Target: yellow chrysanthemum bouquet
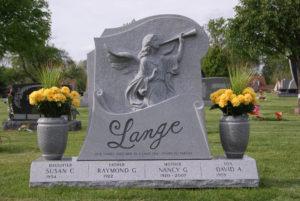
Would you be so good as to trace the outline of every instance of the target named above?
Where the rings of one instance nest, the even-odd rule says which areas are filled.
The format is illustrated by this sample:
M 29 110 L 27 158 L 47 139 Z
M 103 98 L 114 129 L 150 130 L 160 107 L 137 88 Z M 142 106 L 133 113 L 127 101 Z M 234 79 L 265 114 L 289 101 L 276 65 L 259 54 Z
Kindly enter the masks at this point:
M 71 91 L 68 87 L 64 86 L 60 88 L 56 87 L 46 88 L 42 88 L 39 90 L 32 92 L 29 96 L 29 101 L 31 105 L 37 106 L 37 110 L 46 117 L 59 117 L 63 115 L 69 115 L 72 107 L 79 107 L 80 103 L 80 97 L 79 93 L 75 91 Z
M 210 98 L 213 104 L 211 108 L 211 109 L 218 108 L 225 114 L 223 115 L 231 115 L 235 116 L 249 113 L 253 111 L 255 103 L 256 103 L 256 95 L 253 89 L 249 87 L 243 90 L 241 94 L 235 94 L 232 89 L 220 89 L 210 95 Z
M 228 115 L 235 116 L 240 115 L 247 114 L 252 112 L 256 103 L 256 94 L 252 88 L 247 86 L 252 76 L 252 74 L 250 70 L 243 68 L 237 68 L 231 69 L 229 71 L 231 88 L 225 89 L 220 89 L 212 93 L 210 97 L 212 104 L 211 109 L 219 108 L 223 113 L 224 115 Z
M 43 87 L 37 91 L 33 91 L 29 96 L 29 101 L 31 105 L 36 106 L 38 111 L 46 117 L 60 117 L 63 115 L 69 115 L 72 109 L 80 106 L 80 94 L 76 91 L 71 91 L 68 87 L 64 86 L 60 88 L 55 86 L 58 86 L 61 79 L 61 73 L 59 70 L 51 69 L 47 69 L 42 71 L 40 77 L 40 81 Z

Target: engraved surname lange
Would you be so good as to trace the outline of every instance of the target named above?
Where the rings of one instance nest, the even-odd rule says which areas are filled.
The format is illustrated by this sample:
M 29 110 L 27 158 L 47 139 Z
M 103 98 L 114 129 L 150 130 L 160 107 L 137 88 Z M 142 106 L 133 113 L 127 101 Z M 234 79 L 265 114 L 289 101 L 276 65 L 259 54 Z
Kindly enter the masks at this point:
M 108 142 L 107 145 L 110 148 L 115 148 L 130 149 L 134 147 L 134 146 L 142 141 L 145 141 L 150 139 L 153 140 L 150 145 L 149 147 L 150 149 L 154 149 L 158 148 L 163 138 L 167 136 L 169 133 L 174 134 L 178 134 L 183 130 L 183 126 L 181 126 L 181 122 L 179 121 L 175 121 L 169 124 L 168 122 L 164 122 L 160 124 L 157 128 L 152 128 L 146 129 L 142 131 L 134 130 L 134 120 L 131 118 L 126 121 L 126 122 L 123 128 L 123 130 L 120 121 L 116 120 L 111 121 L 109 125 L 109 129 L 110 133 L 111 134 L 118 137 L 118 140 Z

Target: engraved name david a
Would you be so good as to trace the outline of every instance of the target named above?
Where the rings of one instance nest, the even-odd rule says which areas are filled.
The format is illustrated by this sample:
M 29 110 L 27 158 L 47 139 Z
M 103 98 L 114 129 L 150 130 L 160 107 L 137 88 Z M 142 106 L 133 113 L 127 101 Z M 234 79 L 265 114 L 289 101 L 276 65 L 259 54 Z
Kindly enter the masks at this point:
M 118 136 L 118 140 L 116 141 L 111 141 L 106 144 L 110 148 L 118 148 L 129 149 L 133 148 L 136 144 L 142 142 L 140 141 L 145 141 L 148 139 L 153 140 L 151 144 L 150 145 L 150 149 L 156 149 L 160 144 L 162 139 L 168 135 L 169 133 L 174 134 L 178 134 L 183 130 L 183 126 L 181 126 L 181 122 L 179 121 L 175 121 L 169 124 L 166 122 L 162 123 L 155 129 L 152 128 L 143 130 L 144 131 L 133 131 L 134 124 L 134 120 L 131 118 L 126 121 L 126 122 L 123 128 L 121 124 L 118 120 L 114 120 L 110 122 L 109 127 L 110 134 L 115 135 L 113 136 Z

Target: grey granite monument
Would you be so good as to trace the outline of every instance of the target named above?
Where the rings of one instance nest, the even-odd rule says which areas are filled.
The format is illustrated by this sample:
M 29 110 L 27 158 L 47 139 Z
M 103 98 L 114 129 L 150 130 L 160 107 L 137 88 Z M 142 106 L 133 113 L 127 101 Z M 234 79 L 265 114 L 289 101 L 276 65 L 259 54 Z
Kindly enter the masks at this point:
M 87 80 L 86 83 L 86 87 L 85 91 L 82 96 L 80 102 L 80 107 L 88 107 L 89 101 L 88 95 L 89 93 L 88 94 L 89 88 L 89 84 L 90 86 L 89 80 Z M 89 60 L 89 56 L 86 61 L 86 70 L 87 76 L 89 72 L 90 74 L 89 69 L 91 69 L 91 63 L 90 63 L 91 61 Z M 88 79 L 90 79 L 92 75 L 91 75 L 87 77 L 89 78 Z
M 197 64 L 200 58 L 206 51 L 208 44 L 207 36 L 199 26 L 190 20 L 180 17 L 169 17 L 154 18 L 147 23 L 143 23 L 131 30 L 95 39 L 96 64 L 94 74 L 94 80 L 93 109 L 88 134 L 78 160 L 120 160 L 128 159 L 132 160 L 143 159 L 211 159 L 207 143 L 204 125 L 200 123 L 203 119 L 203 103 L 201 99 L 201 75 Z M 179 143 L 190 145 L 188 146 L 178 146 Z M 103 142 L 107 142 L 102 147 L 98 145 Z M 186 50 L 193 52 L 187 55 Z M 162 24 L 168 24 L 162 28 Z M 162 116 L 162 111 L 166 111 Z
M 82 96 L 80 102 L 80 107 L 88 107 L 88 92 L 85 91 Z
M 89 122 L 90 122 L 92 111 L 93 104 L 94 90 L 94 78 L 95 60 L 95 49 L 87 54 L 87 90 L 88 104 L 87 104 L 89 107 Z
M 95 50 L 89 53 L 87 61 L 88 69 L 89 126 L 86 138 L 78 157 L 66 158 L 61 161 L 49 161 L 37 160 L 32 163 L 30 181 L 30 186 L 69 185 L 103 187 L 131 187 L 178 188 L 213 187 L 258 187 L 258 178 L 255 160 L 246 156 L 241 160 L 229 160 L 223 157 L 219 158 L 212 157 L 209 149 L 205 127 L 204 110 L 204 103 L 202 99 L 202 79 L 199 64 L 200 58 L 206 53 L 208 46 L 208 38 L 202 27 L 189 18 L 177 15 L 158 15 L 139 20 L 119 28 L 105 30 L 101 37 L 95 39 Z

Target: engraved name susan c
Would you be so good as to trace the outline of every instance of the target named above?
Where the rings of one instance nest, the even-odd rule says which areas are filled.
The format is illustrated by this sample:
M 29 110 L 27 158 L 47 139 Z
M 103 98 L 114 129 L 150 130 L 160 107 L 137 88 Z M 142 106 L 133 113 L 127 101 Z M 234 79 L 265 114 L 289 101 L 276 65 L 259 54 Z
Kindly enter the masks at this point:
M 109 125 L 109 130 L 111 134 L 117 137 L 117 141 L 109 141 L 106 145 L 110 148 L 116 148 L 129 149 L 133 148 L 137 144 L 147 140 L 151 140 L 150 149 L 154 150 L 154 149 L 158 148 L 163 138 L 170 134 L 179 134 L 182 132 L 183 128 L 180 121 L 175 121 L 171 123 L 165 122 L 160 124 L 157 128 L 153 128 L 142 130 L 134 130 L 134 119 L 130 118 L 126 122 L 123 127 L 120 122 L 121 121 L 115 120 L 111 121 Z

